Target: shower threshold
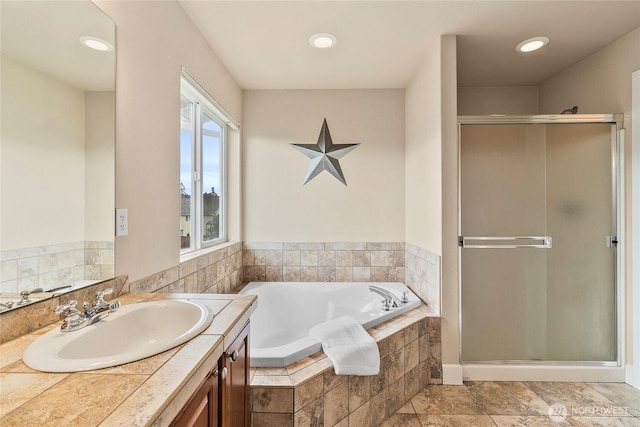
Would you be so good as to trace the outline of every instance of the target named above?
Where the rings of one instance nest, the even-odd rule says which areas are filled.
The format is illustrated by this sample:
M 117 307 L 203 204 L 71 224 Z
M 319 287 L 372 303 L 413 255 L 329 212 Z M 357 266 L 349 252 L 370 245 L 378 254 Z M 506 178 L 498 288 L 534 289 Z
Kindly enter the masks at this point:
M 576 382 L 625 382 L 625 369 L 616 362 L 540 362 L 503 361 L 487 363 L 462 363 L 463 381 L 553 381 Z

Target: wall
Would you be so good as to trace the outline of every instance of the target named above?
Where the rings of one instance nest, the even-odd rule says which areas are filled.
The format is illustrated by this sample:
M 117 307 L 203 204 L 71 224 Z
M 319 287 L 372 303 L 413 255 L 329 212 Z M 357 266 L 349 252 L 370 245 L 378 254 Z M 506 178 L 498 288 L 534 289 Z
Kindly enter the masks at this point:
M 579 105 L 579 113 L 616 113 L 625 112 L 630 119 L 631 107 L 631 73 L 640 67 L 640 27 L 596 53 L 539 85 L 540 107 L 540 114 L 555 114 L 575 105 Z
M 441 59 L 442 75 L 442 93 L 441 97 L 442 119 L 441 125 L 442 129 L 442 226 L 442 274 L 441 294 L 442 302 L 442 342 L 443 380 L 444 384 L 461 383 L 462 379 L 457 370 L 451 367 L 459 362 L 460 347 L 459 338 L 459 298 L 458 265 L 457 261 L 458 247 L 457 238 L 458 234 L 457 201 L 458 176 L 457 147 L 458 136 L 457 121 L 456 40 L 455 36 L 443 36 L 441 41 L 442 45 Z
M 116 273 L 129 275 L 132 282 L 175 267 L 180 263 L 179 216 L 179 94 L 181 66 L 185 67 L 202 86 L 237 119 L 241 119 L 241 90 L 183 10 L 178 2 L 118 2 L 98 0 L 95 4 L 113 19 L 117 27 L 116 114 L 116 207 L 129 209 L 129 235 L 116 238 Z M 230 180 L 232 196 L 229 216 L 237 219 L 230 224 L 230 238 L 237 241 L 241 239 L 239 222 L 240 208 L 240 157 L 239 137 L 237 132 L 231 137 L 236 141 L 229 154 L 228 162 L 233 175 Z
M 537 86 L 522 86 L 518 87 L 458 87 L 457 92 L 457 115 L 483 115 L 498 114 L 521 115 L 531 115 L 538 114 L 538 106 L 539 100 Z
M 345 242 L 389 242 L 402 241 L 404 237 L 403 207 L 404 203 L 404 155 L 404 90 L 312 90 L 244 91 L 244 215 L 243 220 L 244 240 L 252 242 L 269 241 L 310 242 L 340 241 Z M 303 181 L 311 160 L 292 147 L 291 143 L 315 144 L 325 117 L 334 144 L 361 143 L 356 148 L 340 160 L 347 187 L 325 171 L 303 186 Z
M 405 106 L 409 105 L 402 90 L 296 90 L 292 91 L 246 91 L 244 95 L 245 187 L 243 281 L 399 281 L 404 282 L 438 314 L 440 307 L 440 260 L 436 253 L 405 242 L 405 209 L 415 201 L 405 196 L 406 186 L 413 184 L 416 191 L 425 182 L 434 183 L 423 199 L 418 201 L 425 211 L 440 218 L 429 197 L 439 196 L 438 159 L 431 157 L 433 151 L 439 156 L 438 141 L 434 139 L 426 154 L 426 162 L 420 159 L 413 163 L 415 175 L 405 175 L 405 163 L 416 159 L 405 154 Z M 346 187 L 326 171 L 306 184 L 302 185 L 310 160 L 291 147 L 291 143 L 316 143 L 323 117 L 326 117 L 334 143 L 362 143 L 340 161 L 347 181 Z M 426 220 L 430 232 L 439 239 L 438 219 Z M 424 221 L 416 216 L 422 231 Z M 415 102 L 431 98 L 419 96 Z M 414 148 L 423 152 L 418 141 Z M 415 123 L 422 129 L 423 123 Z
M 633 344 L 639 340 L 637 324 L 635 330 L 635 337 L 631 337 L 633 316 L 631 303 L 634 297 L 634 290 L 632 284 L 633 265 L 631 255 L 640 246 L 640 242 L 632 240 L 632 232 L 631 221 L 635 221 L 639 213 L 632 211 L 631 194 L 637 190 L 638 182 L 631 180 L 631 166 L 636 160 L 631 157 L 633 135 L 631 125 L 632 99 L 632 73 L 640 68 L 640 28 L 639 28 L 568 69 L 544 82 L 540 86 L 540 112 L 544 114 L 556 112 L 578 104 L 580 113 L 624 113 L 626 136 L 625 152 L 626 166 L 624 173 L 626 184 L 626 215 L 627 221 L 626 236 L 622 241 L 626 246 L 626 298 L 627 322 L 626 357 L 628 362 L 633 360 Z
M 441 131 L 441 47 L 437 42 L 429 50 L 420 68 L 406 88 L 405 118 L 406 128 L 405 157 L 405 241 L 439 255 L 441 254 L 442 238 L 440 225 L 442 220 L 440 203 L 442 198 Z
M 630 318 L 628 326 L 628 334 L 631 338 L 627 355 L 628 359 L 627 382 L 640 390 L 640 339 L 632 339 L 640 334 L 640 287 L 640 251 L 638 242 L 640 242 L 640 224 L 636 216 L 631 218 L 630 231 L 634 243 L 630 264 L 631 268 L 630 275 L 632 293 L 627 296 L 627 307 Z M 640 70 L 633 72 L 633 85 L 632 117 L 634 129 L 640 129 Z M 631 167 L 632 171 L 632 182 L 640 183 L 640 132 L 636 132 L 631 143 L 632 147 Z M 637 185 L 632 188 L 631 212 L 640 212 L 640 189 Z
M 413 282 L 413 269 L 409 260 L 417 261 L 418 271 L 426 272 L 420 282 L 413 285 L 418 289 L 428 289 L 433 286 L 427 278 L 430 270 L 435 274 L 439 293 L 434 296 L 440 302 L 442 317 L 442 337 L 443 381 L 453 383 L 461 382 L 461 372 L 458 378 L 452 378 L 443 364 L 458 364 L 459 345 L 458 338 L 457 225 L 457 131 L 456 120 L 457 111 L 456 76 L 456 36 L 445 35 L 430 49 L 417 73 L 408 85 L 406 91 L 405 191 L 406 195 L 405 214 L 405 245 L 407 249 L 407 282 Z

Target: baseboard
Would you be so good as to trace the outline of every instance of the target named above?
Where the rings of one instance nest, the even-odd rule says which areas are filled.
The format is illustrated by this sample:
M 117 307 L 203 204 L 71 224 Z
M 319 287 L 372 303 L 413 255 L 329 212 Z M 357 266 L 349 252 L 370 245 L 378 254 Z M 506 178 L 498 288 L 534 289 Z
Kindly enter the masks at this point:
M 461 364 L 442 364 L 443 374 L 443 385 L 463 385 L 463 372 Z
M 635 388 L 640 390 L 640 369 L 635 369 L 633 365 L 627 364 L 626 369 L 625 382 Z

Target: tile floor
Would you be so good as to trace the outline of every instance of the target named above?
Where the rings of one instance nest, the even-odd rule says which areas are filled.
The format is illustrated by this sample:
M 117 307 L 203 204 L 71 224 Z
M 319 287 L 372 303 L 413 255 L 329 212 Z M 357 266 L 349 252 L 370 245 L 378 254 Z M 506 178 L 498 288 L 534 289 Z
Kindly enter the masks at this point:
M 576 383 L 554 382 L 467 382 L 461 386 L 433 385 L 422 390 L 416 396 L 382 424 L 383 427 L 412 427 L 439 426 L 445 427 L 521 426 L 550 427 L 567 426 L 584 427 L 588 426 L 621 427 L 640 426 L 640 391 L 624 383 Z

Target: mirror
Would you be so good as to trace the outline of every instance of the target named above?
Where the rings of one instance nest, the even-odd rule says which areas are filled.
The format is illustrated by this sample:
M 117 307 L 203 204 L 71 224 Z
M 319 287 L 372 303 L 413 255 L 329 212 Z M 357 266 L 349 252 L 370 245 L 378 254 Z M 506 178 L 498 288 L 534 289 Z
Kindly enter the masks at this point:
M 114 277 L 114 198 L 115 86 L 115 24 L 90 1 L 48 1 L 0 1 L 0 77 L 1 98 L 0 113 L 0 263 L 0 304 L 19 301 L 19 292 L 37 290 L 58 292 Z M 90 49 L 79 40 L 84 36 L 108 42 L 102 50 Z M 34 292 L 30 299 L 35 300 L 52 294 Z

